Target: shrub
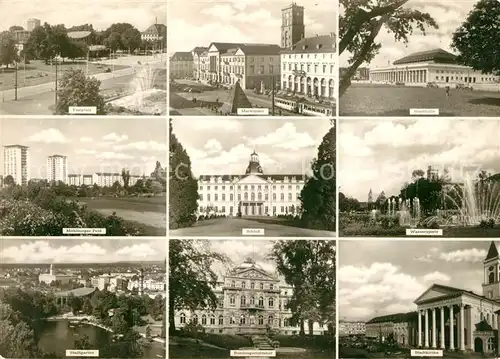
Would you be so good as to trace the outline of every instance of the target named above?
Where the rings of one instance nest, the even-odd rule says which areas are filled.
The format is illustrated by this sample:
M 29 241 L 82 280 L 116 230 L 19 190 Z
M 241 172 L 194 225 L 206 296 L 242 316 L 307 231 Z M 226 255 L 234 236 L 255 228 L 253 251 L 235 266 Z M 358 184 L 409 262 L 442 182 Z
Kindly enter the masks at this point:
M 495 220 L 491 218 L 486 220 L 481 220 L 480 224 L 477 226 L 480 228 L 488 229 L 490 228 L 494 228 L 495 226 Z
M 215 345 L 219 347 L 224 348 L 231 350 L 235 350 L 243 347 L 247 347 L 252 346 L 252 342 L 249 339 L 242 336 L 226 334 L 218 334 L 206 333 L 201 335 L 200 339 L 210 344 Z

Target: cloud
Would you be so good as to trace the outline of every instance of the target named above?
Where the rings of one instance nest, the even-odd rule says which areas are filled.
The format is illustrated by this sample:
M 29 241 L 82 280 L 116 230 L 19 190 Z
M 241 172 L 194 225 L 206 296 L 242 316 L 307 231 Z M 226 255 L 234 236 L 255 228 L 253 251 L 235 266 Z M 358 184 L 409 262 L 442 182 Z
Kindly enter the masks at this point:
M 93 140 L 93 139 L 89 137 L 81 137 L 80 140 L 80 142 L 86 143 L 94 141 Z
M 145 141 L 133 142 L 126 144 L 120 145 L 116 145 L 115 144 L 114 149 L 119 151 L 122 150 L 127 150 L 146 151 L 150 151 L 165 152 L 166 157 L 167 147 L 166 143 L 162 143 L 155 141 L 149 140 L 151 141 Z
M 294 150 L 316 146 L 316 141 L 306 132 L 299 133 L 296 127 L 293 123 L 287 122 L 281 127 L 276 130 L 276 131 L 263 136 L 252 139 L 248 137 L 243 138 L 250 144 L 254 146 L 270 145 L 274 147 L 289 150 Z
M 157 255 L 157 251 L 150 246 L 150 245 L 146 243 L 137 244 L 119 249 L 116 253 L 118 256 L 122 256 L 127 258 L 142 259 L 149 259 L 154 256 Z
M 50 144 L 63 144 L 68 143 L 68 140 L 59 129 L 51 128 L 49 129 L 43 130 L 30 136 L 28 139 L 28 141 L 32 142 Z
M 96 155 L 96 157 L 99 159 L 110 160 L 127 160 L 132 159 L 135 157 L 127 154 L 112 152 L 101 152 Z
M 102 139 L 102 140 L 106 141 L 115 142 L 120 142 L 128 140 L 128 136 L 124 134 L 123 135 L 119 135 L 113 132 L 103 136 Z
M 429 273 L 424 276 L 423 279 L 426 282 L 436 283 L 445 282 L 449 282 L 451 279 L 451 277 L 446 274 L 441 272 L 435 271 L 436 272 Z
M 74 151 L 78 154 L 89 155 L 91 155 L 96 154 L 97 152 L 96 150 L 88 149 L 78 149 Z
M 218 140 L 214 139 L 209 139 L 206 143 L 204 147 L 205 149 L 209 154 L 218 153 L 222 150 L 222 146 L 220 142 Z
M 470 262 L 474 263 L 478 262 L 478 263 L 483 261 L 487 254 L 487 251 L 474 248 L 470 249 L 458 250 L 446 253 L 441 253 L 439 257 L 442 260 L 449 262 Z

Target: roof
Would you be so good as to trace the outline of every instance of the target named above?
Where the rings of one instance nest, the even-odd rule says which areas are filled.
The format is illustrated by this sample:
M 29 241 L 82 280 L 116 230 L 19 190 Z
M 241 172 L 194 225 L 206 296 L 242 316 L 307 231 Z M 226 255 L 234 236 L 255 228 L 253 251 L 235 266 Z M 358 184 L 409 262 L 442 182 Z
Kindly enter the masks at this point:
M 434 284 L 430 287 L 420 297 L 415 300 L 415 303 L 419 305 L 424 304 L 431 303 L 436 301 L 440 301 L 459 297 L 463 295 L 468 295 L 500 306 L 500 303 L 486 297 L 464 289 L 438 284 Z M 436 296 L 425 300 L 419 300 L 422 296 L 433 288 L 437 289 L 441 289 L 449 293 L 447 293 L 440 296 Z
M 207 51 L 209 49 L 206 47 L 195 47 L 191 52 L 196 54 L 199 55 L 202 53 Z
M 191 61 L 193 60 L 193 56 L 191 52 L 175 52 L 172 56 L 170 60 L 173 61 Z
M 66 156 L 57 154 L 53 154 L 55 155 L 48 156 L 48 158 L 52 158 L 57 157 L 62 158 L 66 158 Z
M 89 288 L 86 287 L 82 288 L 77 288 L 72 290 L 57 292 L 53 294 L 57 297 L 65 297 L 71 295 L 73 295 L 77 297 L 86 296 L 96 291 L 96 288 Z
M 73 31 L 67 33 L 68 37 L 69 37 L 72 39 L 82 39 L 88 37 L 91 33 L 91 31 Z
M 20 145 L 5 145 L 2 147 L 7 148 L 29 148 L 28 146 Z
M 493 331 L 493 329 L 491 325 L 485 320 L 483 320 L 476 324 L 475 323 L 476 331 Z
M 492 241 L 489 248 L 487 255 L 485 259 L 485 261 L 487 261 L 491 259 L 497 258 L 499 255 L 497 248 L 494 241 Z
M 221 108 L 222 114 L 233 114 L 233 115 L 237 114 L 238 108 L 252 108 L 252 106 L 246 95 L 242 89 L 238 80 L 235 85 L 229 90 L 228 96 Z
M 393 314 L 375 317 L 365 323 L 367 324 L 371 324 L 380 323 L 391 322 L 395 323 L 404 322 L 415 320 L 417 319 L 417 312 L 413 311 L 415 312 L 401 313 Z
M 254 176 L 257 176 L 265 180 L 269 178 L 272 180 L 283 180 L 286 178 L 294 178 L 299 181 L 306 180 L 307 176 L 303 174 L 258 174 Z M 221 178 L 222 181 L 232 181 L 236 179 L 241 180 L 249 175 L 244 175 L 238 174 L 236 175 L 200 175 L 199 178 L 200 181 L 210 181 L 211 178 Z
M 161 34 L 166 33 L 166 25 L 162 24 L 153 24 L 144 31 L 143 34 L 151 33 L 158 34 L 158 35 Z
M 238 47 L 246 54 L 244 55 L 279 55 L 281 51 L 281 50 L 280 46 L 273 44 L 245 44 Z
M 414 53 L 397 60 L 392 63 L 395 65 L 406 64 L 422 62 L 427 62 L 432 61 L 438 63 L 451 63 L 456 64 L 456 56 L 451 53 L 444 50 L 440 48 L 419 52 Z
M 336 40 L 334 34 L 328 35 L 320 35 L 312 37 L 304 38 L 300 40 L 294 45 L 290 48 L 281 49 L 281 53 L 285 54 L 290 53 L 331 53 L 335 52 L 336 48 Z

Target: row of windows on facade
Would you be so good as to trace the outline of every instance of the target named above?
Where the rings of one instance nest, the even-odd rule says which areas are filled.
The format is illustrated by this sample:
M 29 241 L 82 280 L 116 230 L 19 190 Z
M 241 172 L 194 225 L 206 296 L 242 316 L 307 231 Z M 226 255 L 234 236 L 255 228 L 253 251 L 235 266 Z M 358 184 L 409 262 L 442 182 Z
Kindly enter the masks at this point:
M 203 207 L 205 206 L 200 206 L 199 208 L 199 212 L 211 211 L 212 210 L 216 213 L 226 213 L 226 208 L 225 206 L 221 206 L 220 211 L 218 206 L 211 206 Z M 295 213 L 300 211 L 300 208 L 292 205 L 290 206 L 282 206 L 281 205 L 279 214 L 295 214 Z M 264 213 L 265 215 L 269 214 L 269 207 L 265 205 L 265 209 Z M 234 209 L 232 205 L 229 208 L 229 213 L 232 214 L 234 213 Z M 273 215 L 277 213 L 277 209 L 276 206 L 272 206 L 273 211 Z
M 332 74 L 334 73 L 334 65 L 330 65 L 329 68 L 329 73 Z M 327 73 L 327 65 L 322 65 L 322 73 Z M 314 68 L 314 73 L 318 73 L 318 69 L 319 65 L 315 63 Z M 311 72 L 311 66 L 312 65 L 308 64 L 306 66 L 307 72 Z M 292 64 L 288 62 L 288 71 L 292 71 Z M 304 66 L 305 68 L 304 64 L 300 64 L 300 71 L 305 71 Z M 298 66 L 295 62 L 295 64 L 293 64 L 293 70 L 298 70 Z M 283 70 L 286 71 L 287 69 L 287 63 L 283 63 Z
M 450 74 L 455 75 L 467 75 L 469 74 L 469 70 L 457 71 L 459 70 L 436 70 L 436 73 Z M 483 79 L 482 77 L 481 79 Z
M 239 185 L 235 188 L 239 191 L 241 191 L 243 186 L 243 191 L 244 190 L 248 190 L 250 187 L 250 190 L 255 190 L 256 187 L 259 191 L 263 189 L 268 192 L 270 186 L 268 185 L 263 186 L 261 185 L 256 185 L 258 186 L 253 185 L 247 186 L 249 185 L 244 185 L 244 186 Z M 216 184 L 213 188 L 209 185 L 207 185 L 205 190 L 209 191 L 212 189 L 217 191 L 219 188 Z M 226 186 L 222 185 L 220 190 L 226 190 Z M 293 189 L 292 185 L 288 185 L 288 190 L 292 190 Z M 300 190 L 301 186 L 300 185 L 296 185 L 296 190 Z M 280 185 L 281 190 L 285 189 L 285 185 Z M 272 188 L 274 191 L 277 187 L 278 186 L 274 185 L 273 184 Z M 203 190 L 204 188 L 203 186 L 199 186 L 199 190 Z M 229 186 L 229 190 L 231 191 L 233 190 L 233 186 Z
M 249 200 L 248 192 L 244 192 L 243 199 L 245 201 Z M 220 201 L 217 193 L 212 197 L 214 202 Z M 262 200 L 262 193 L 258 191 L 257 196 L 257 200 Z M 280 197 L 280 201 L 285 201 L 285 194 L 281 192 Z M 221 201 L 226 201 L 226 194 L 222 193 L 221 196 Z M 250 198 L 251 201 L 255 201 L 255 193 L 252 192 Z M 292 201 L 293 196 L 292 193 L 288 193 L 288 201 Z M 269 200 L 269 196 L 266 192 L 264 195 L 264 200 L 267 201 Z M 277 198 L 276 193 L 273 193 L 272 200 L 276 202 Z M 241 194 L 237 194 L 237 200 L 239 201 L 243 200 Z M 206 197 L 207 201 L 211 201 L 211 195 L 209 193 Z M 233 201 L 234 197 L 232 193 L 229 196 L 229 201 Z M 202 202 L 204 197 L 204 196 L 200 193 L 199 197 Z M 296 192 L 296 199 L 299 200 L 300 194 Z
M 326 53 L 318 54 L 317 53 L 313 54 L 291 54 L 285 55 L 285 58 L 288 57 L 288 59 L 304 59 L 304 55 L 308 60 L 310 57 L 310 55 L 314 55 L 314 59 L 317 59 L 319 55 L 323 59 L 327 58 L 334 59 L 334 52 L 330 53 Z
M 229 298 L 229 305 L 231 306 L 235 306 L 236 304 L 236 296 L 234 295 L 230 295 Z M 246 298 L 243 294 L 240 298 L 240 306 L 246 306 L 247 304 L 247 300 Z M 257 304 L 258 306 L 263 308 L 264 306 L 264 299 L 262 296 L 258 298 Z M 274 307 L 274 300 L 276 300 L 272 297 L 268 297 L 268 307 Z M 248 303 L 250 305 L 254 305 L 256 304 L 255 297 L 251 296 Z M 279 308 L 286 308 L 287 301 L 283 299 L 283 307 L 280 304 Z
M 265 325 L 264 317 L 261 315 L 257 317 L 257 325 Z M 236 318 L 231 316 L 227 318 L 227 322 L 232 325 L 237 324 Z M 180 315 L 180 324 L 186 324 L 186 316 L 183 312 Z M 199 321 L 198 315 L 192 315 L 191 322 L 198 325 Z M 216 325 L 216 319 L 215 315 L 211 315 L 209 319 L 210 325 Z M 201 320 L 201 325 L 207 325 L 208 321 L 206 320 L 208 319 L 206 315 L 202 315 Z M 290 322 L 289 318 L 283 318 L 283 326 L 286 327 L 290 326 Z M 248 319 L 243 315 L 239 319 L 239 323 L 245 325 Z M 224 325 L 224 318 L 221 314 L 218 318 L 218 325 Z M 248 321 L 250 325 L 255 324 L 255 316 L 249 316 Z M 274 316 L 269 316 L 267 320 L 267 324 L 273 325 L 274 321 Z M 280 327 L 281 325 L 281 320 L 277 320 Z
M 456 79 L 453 75 L 449 78 L 452 80 L 460 81 L 464 81 L 476 83 L 476 77 L 460 77 L 456 76 Z M 493 82 L 496 80 L 493 78 L 481 78 L 482 83 L 483 82 L 486 81 Z M 435 80 L 445 80 L 445 77 L 443 76 L 435 76 Z
M 237 285 L 236 281 L 232 280 L 230 284 L 230 287 L 233 288 L 239 287 L 238 288 L 246 289 L 246 282 L 244 281 L 241 282 L 241 285 Z M 251 281 L 253 282 L 250 282 L 250 289 L 255 289 L 255 282 Z M 269 283 L 269 287 L 268 285 L 269 290 L 274 290 L 274 285 L 273 283 Z M 264 290 L 265 288 L 265 284 L 261 282 L 259 288 L 260 286 L 260 290 Z M 284 294 L 287 295 L 287 293 L 285 290 Z
M 207 182 L 214 183 L 230 183 L 234 180 L 238 180 L 242 177 L 246 177 L 246 175 L 244 176 L 238 176 L 230 177 L 230 179 L 226 181 L 223 180 L 223 177 L 211 177 L 207 180 L 199 180 L 203 183 L 209 183 Z M 287 182 L 290 183 L 297 182 L 297 177 L 295 176 L 284 176 L 282 182 L 283 183 Z M 279 183 L 282 181 L 278 180 L 274 180 L 271 176 L 267 176 L 267 181 L 269 182 L 273 181 L 277 183 Z

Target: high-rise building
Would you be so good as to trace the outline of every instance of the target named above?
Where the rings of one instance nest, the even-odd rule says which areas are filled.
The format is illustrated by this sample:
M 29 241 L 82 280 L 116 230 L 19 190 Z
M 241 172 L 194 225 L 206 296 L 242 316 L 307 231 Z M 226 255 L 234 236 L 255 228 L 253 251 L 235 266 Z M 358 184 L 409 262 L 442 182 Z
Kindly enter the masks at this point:
M 41 23 L 40 19 L 32 18 L 31 18 L 27 20 L 27 29 L 28 31 L 32 31 L 37 27 L 41 25 Z
M 12 176 L 16 184 L 27 185 L 29 178 L 28 164 L 29 158 L 29 149 L 27 146 L 19 145 L 8 145 L 4 147 L 4 183 L 7 176 Z
M 47 179 L 49 182 L 54 181 L 56 182 L 61 181 L 67 184 L 68 180 L 67 157 L 65 156 L 59 155 L 54 155 L 47 157 L 47 167 L 46 165 L 47 173 Z
M 299 41 L 305 36 L 304 13 L 304 7 L 300 6 L 293 2 L 291 5 L 287 7 L 282 9 L 281 43 L 281 48 L 289 48 L 295 44 Z

